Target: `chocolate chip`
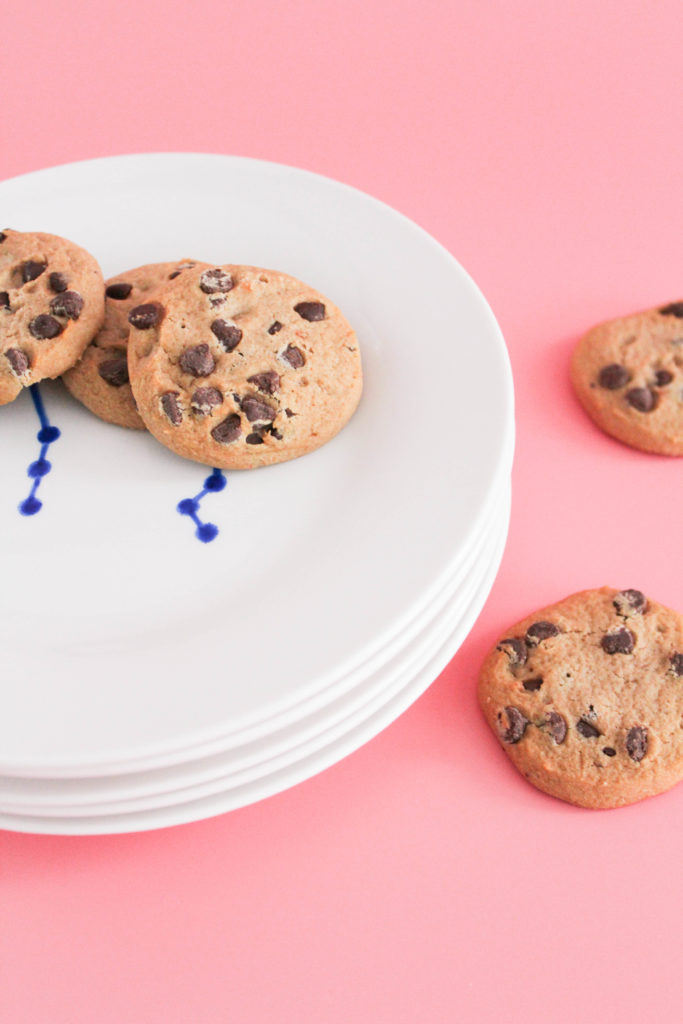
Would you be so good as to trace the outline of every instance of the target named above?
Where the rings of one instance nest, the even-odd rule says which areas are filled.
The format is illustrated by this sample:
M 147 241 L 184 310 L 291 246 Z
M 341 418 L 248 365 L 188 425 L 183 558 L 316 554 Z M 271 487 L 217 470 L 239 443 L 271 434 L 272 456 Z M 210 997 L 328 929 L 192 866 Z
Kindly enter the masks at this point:
M 278 321 L 274 321 L 272 325 L 268 328 L 268 332 L 271 336 L 277 333 L 282 329 L 282 323 Z
M 6 240 L 7 236 L 4 232 L 0 232 L 0 243 L 4 242 Z
M 534 692 L 539 690 L 544 682 L 542 677 L 534 678 L 523 681 L 523 688 L 528 691 Z
M 57 295 L 51 302 L 50 306 L 51 312 L 57 316 L 61 316 L 73 320 L 78 320 L 83 309 L 84 303 L 83 297 L 77 291 L 69 290 Z
M 207 344 L 202 344 L 186 348 L 179 357 L 179 365 L 184 372 L 195 377 L 204 377 L 209 375 L 214 371 L 216 363 L 214 358 Z
M 192 408 L 198 413 L 204 415 L 209 413 L 223 402 L 223 395 L 216 387 L 200 387 L 193 393 L 191 401 Z
M 563 716 L 555 711 L 550 711 L 547 716 L 547 723 L 555 743 L 560 744 L 564 741 L 567 731 L 567 725 Z
M 501 723 L 501 737 L 505 743 L 517 743 L 522 737 L 528 723 L 526 718 L 519 709 L 513 706 L 506 706 L 504 709 L 508 722 L 507 726 L 503 726 L 502 722 L 502 718 L 499 714 L 499 719 Z
M 106 286 L 105 293 L 107 297 L 116 300 L 124 300 L 129 296 L 133 288 L 132 283 L 122 282 L 116 282 Z
M 669 671 L 676 677 L 683 677 L 683 653 L 675 652 L 670 657 L 670 667 Z
M 0 308 L 10 309 L 9 296 L 8 292 L 2 291 L 0 293 Z
M 645 387 L 637 387 L 628 391 L 625 396 L 628 403 L 637 411 L 645 413 L 650 412 L 656 407 L 658 399 L 656 393 L 649 388 Z
M 242 330 L 222 319 L 215 319 L 211 325 L 211 331 L 218 340 L 226 352 L 230 353 L 237 347 L 242 338 L 243 334 Z
M 259 445 L 265 443 L 262 435 L 256 432 L 251 432 L 245 439 L 247 444 L 254 445 Z
M 289 418 L 296 416 L 296 413 L 291 410 L 290 408 L 286 408 L 285 411 L 286 416 Z
M 631 377 L 627 369 L 623 366 L 619 364 L 609 364 L 601 369 L 598 377 L 598 381 L 601 387 L 610 390 L 615 390 L 624 386 L 630 381 Z
M 644 594 L 638 590 L 632 589 L 629 589 L 618 592 L 613 599 L 613 604 L 618 614 L 626 616 L 633 614 L 642 614 L 646 610 L 647 604 L 647 600 Z
M 303 367 L 306 361 L 303 354 L 299 348 L 290 344 L 281 354 L 281 358 L 293 368 L 296 369 Z
M 558 635 L 560 631 L 556 625 L 547 621 L 541 620 L 531 625 L 527 631 L 525 638 L 527 645 L 532 647 L 547 639 Z
M 23 350 L 15 348 L 10 348 L 4 353 L 10 365 L 12 370 L 16 376 L 20 377 L 26 374 L 30 367 L 30 360 L 28 354 Z
M 283 440 L 283 434 L 277 429 L 271 425 L 269 429 L 269 433 L 277 440 Z
M 617 653 L 630 654 L 634 649 L 636 639 L 633 633 L 624 627 L 611 631 L 604 635 L 601 641 L 601 645 L 603 649 L 607 654 L 612 655 Z
M 49 276 L 49 285 L 52 291 L 56 293 L 61 293 L 66 291 L 68 287 L 68 279 L 65 273 L 58 272 L 52 272 Z
M 199 282 L 201 290 L 206 294 L 223 293 L 230 291 L 234 286 L 234 282 L 230 274 L 220 268 L 215 268 L 203 272 L 200 277 Z
M 120 354 L 104 360 L 98 366 L 98 372 L 100 376 L 105 382 L 114 387 L 120 387 L 129 382 L 127 359 L 125 354 Z
M 182 413 L 178 403 L 178 392 L 169 391 L 164 393 L 160 396 L 161 408 L 169 420 L 174 425 L 179 425 L 182 421 Z
M 672 383 L 674 378 L 672 373 L 667 370 L 658 370 L 655 375 L 655 386 L 660 387 L 664 387 Z
M 609 757 L 613 757 L 617 754 L 615 748 L 607 746 L 602 749 L 602 752 Z
M 648 736 L 647 729 L 641 726 L 635 726 L 628 731 L 625 742 L 627 752 L 630 758 L 635 762 L 639 762 L 645 757 L 648 747 Z
M 658 310 L 661 315 L 671 315 L 679 318 L 683 318 L 683 302 L 674 302 Z
M 139 329 L 148 329 L 158 324 L 162 319 L 164 310 L 158 303 L 146 303 L 137 306 L 132 309 L 128 316 L 128 320 L 131 325 Z
M 186 269 L 190 269 L 196 266 L 196 263 L 193 261 L 186 261 L 181 263 L 177 264 L 176 269 L 169 275 L 169 279 L 174 279 L 179 276 L 182 271 Z
M 257 396 L 248 395 L 242 399 L 241 407 L 250 423 L 259 421 L 266 422 L 272 422 L 277 414 L 277 410 L 261 398 Z
M 46 269 L 48 263 L 29 260 L 22 264 L 21 271 L 21 279 L 24 284 L 31 282 L 41 276 Z
M 312 322 L 324 320 L 326 315 L 325 307 L 322 303 L 315 301 L 303 301 L 293 307 L 300 317 L 307 321 Z
M 241 434 L 241 422 L 239 414 L 233 413 L 220 423 L 211 431 L 211 435 L 217 443 L 227 444 L 236 440 Z
M 251 383 L 261 391 L 270 395 L 274 395 L 279 390 L 280 384 L 280 376 L 274 371 L 267 371 L 254 374 L 247 378 L 248 383 Z
M 584 719 L 580 719 L 577 723 L 576 727 L 581 736 L 585 738 L 597 738 L 600 734 L 599 730 L 592 724 Z
M 502 639 L 496 647 L 507 655 L 509 660 L 509 666 L 513 667 L 525 664 L 528 656 L 528 650 L 523 639 L 518 637 Z
M 41 340 L 54 338 L 61 334 L 64 328 L 62 324 L 52 316 L 46 314 L 42 314 L 33 319 L 29 325 L 29 331 L 35 338 Z

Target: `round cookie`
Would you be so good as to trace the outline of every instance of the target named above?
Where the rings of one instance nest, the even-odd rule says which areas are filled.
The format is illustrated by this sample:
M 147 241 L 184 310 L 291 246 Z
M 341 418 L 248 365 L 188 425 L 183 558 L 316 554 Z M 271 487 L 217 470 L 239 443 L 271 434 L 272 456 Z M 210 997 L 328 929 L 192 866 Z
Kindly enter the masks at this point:
M 602 430 L 621 441 L 640 450 L 673 456 L 683 456 L 683 302 L 674 302 L 664 306 L 600 324 L 583 336 L 575 348 L 571 362 L 571 380 L 577 396 L 587 413 Z
M 19 395 L 21 390 L 45 378 L 56 378 L 76 362 L 102 324 L 104 309 L 104 284 L 101 269 L 93 256 L 72 242 L 57 236 L 43 233 L 24 233 L 6 229 L 0 232 L 0 405 L 9 403 Z
M 70 393 L 96 415 L 107 422 L 135 429 L 146 429 L 136 407 L 128 377 L 127 350 L 130 327 L 128 315 L 133 307 L 151 300 L 159 288 L 188 269 L 197 265 L 197 261 L 184 260 L 142 266 L 110 278 L 105 283 L 105 302 L 104 321 L 102 327 L 85 351 L 80 361 L 63 375 L 63 380 Z
M 239 469 L 252 468 L 292 459 L 312 451 L 331 439 L 351 417 L 360 399 L 362 380 L 360 355 L 355 333 L 337 307 L 313 288 L 281 272 L 246 266 L 229 265 L 221 267 L 193 267 L 167 286 L 155 302 L 141 304 L 130 312 L 129 376 L 140 415 L 151 433 L 176 453 L 210 466 Z
M 683 778 L 683 616 L 634 591 L 603 588 L 577 593 L 526 618 L 505 632 L 485 661 L 479 678 L 479 698 L 483 713 L 515 767 L 538 789 L 571 803 L 595 809 L 622 806 L 662 792 Z

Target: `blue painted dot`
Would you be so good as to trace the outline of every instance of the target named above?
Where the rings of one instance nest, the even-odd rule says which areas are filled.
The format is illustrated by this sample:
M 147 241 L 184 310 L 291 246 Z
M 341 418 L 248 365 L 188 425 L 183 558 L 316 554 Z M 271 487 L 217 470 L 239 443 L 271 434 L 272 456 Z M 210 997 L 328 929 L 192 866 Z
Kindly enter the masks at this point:
M 35 515 L 42 507 L 42 502 L 32 495 L 31 495 L 22 502 L 19 506 L 19 510 L 22 515 L 28 516 Z
M 204 482 L 204 487 L 209 491 L 218 492 L 225 488 L 227 483 L 227 479 L 220 470 L 215 470 Z
M 177 511 L 183 515 L 194 515 L 198 510 L 199 504 L 195 499 L 189 498 L 180 501 L 177 506 Z
M 215 525 L 208 523 L 202 524 L 197 527 L 196 534 L 197 538 L 204 543 L 212 542 L 219 533 L 218 529 Z
M 47 459 L 41 458 L 29 465 L 27 472 L 30 477 L 35 478 L 42 477 L 49 473 L 52 467 L 50 462 Z
M 37 435 L 37 438 L 40 443 L 51 443 L 57 440 L 61 434 L 60 429 L 54 426 L 48 425 L 41 428 Z

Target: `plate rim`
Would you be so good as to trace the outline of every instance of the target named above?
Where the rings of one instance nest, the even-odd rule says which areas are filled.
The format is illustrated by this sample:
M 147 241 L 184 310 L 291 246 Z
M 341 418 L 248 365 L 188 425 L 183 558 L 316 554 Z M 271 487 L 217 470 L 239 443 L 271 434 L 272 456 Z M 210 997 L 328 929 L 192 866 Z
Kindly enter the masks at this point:
M 238 748 L 220 748 L 193 758 L 160 766 L 161 771 L 190 775 L 195 781 L 186 785 L 198 785 L 202 782 L 210 782 L 218 773 L 222 776 L 253 769 L 264 762 L 287 753 L 290 749 L 314 738 L 323 717 L 325 730 L 332 728 L 335 723 L 356 713 L 367 704 L 368 695 L 363 692 L 364 682 L 360 680 L 352 691 L 337 696 L 332 703 L 337 705 L 330 718 L 329 704 L 317 708 L 304 718 L 286 726 L 287 736 L 277 744 L 275 751 L 263 750 L 259 756 L 249 757 L 246 763 Z M 511 500 L 509 486 L 502 504 L 497 510 L 466 573 L 448 593 L 440 595 L 437 605 L 423 622 L 416 638 L 389 659 L 394 665 L 381 665 L 372 681 L 370 700 L 378 691 L 390 692 L 393 678 L 405 672 L 406 664 L 413 661 L 415 645 L 420 645 L 423 655 L 425 637 L 447 611 L 452 616 L 454 606 L 466 611 L 469 604 L 462 602 L 462 591 L 477 590 L 471 586 L 473 579 L 483 579 L 484 571 L 509 528 Z M 108 791 L 101 801 L 102 806 L 176 791 L 177 784 L 165 777 L 161 780 L 151 779 L 154 784 L 150 789 L 147 775 L 158 770 L 153 767 L 136 773 L 144 777 L 129 780 L 128 775 L 49 779 L 23 779 L 0 777 L 0 782 L 27 784 L 38 791 L 46 783 L 69 783 L 129 785 L 120 792 Z M 77 794 L 79 800 L 70 804 L 58 791 L 48 799 L 35 802 L 42 812 L 55 808 L 78 807 L 97 803 L 92 794 Z M 29 793 L 21 800 L 0 796 L 0 806 L 5 811 L 13 807 L 22 807 L 27 814 L 33 798 Z M 225 758 L 225 764 L 219 770 L 212 761 Z M 142 780 L 144 787 L 142 792 L 134 793 L 130 787 L 138 787 Z M 226 767 L 237 755 L 237 767 Z M 208 760 L 212 762 L 208 770 L 201 763 Z M 198 780 L 196 774 L 198 769 L 202 769 Z
M 254 804 L 284 792 L 318 775 L 357 751 L 400 717 L 435 681 L 464 643 L 487 601 L 497 577 L 505 550 L 509 521 L 508 515 L 506 528 L 467 611 L 458 624 L 407 685 L 389 697 L 388 701 L 356 725 L 347 733 L 278 771 L 245 784 L 239 796 L 221 805 L 221 799 L 230 795 L 230 789 L 191 801 L 167 805 L 155 809 L 92 817 L 67 816 L 46 818 L 28 815 L 6 815 L 0 812 L 0 828 L 30 834 L 106 835 L 158 830 L 207 820 Z M 204 805 L 211 801 L 212 807 L 207 813 Z M 251 787 L 256 791 L 250 795 L 244 792 Z M 197 804 L 203 809 L 197 814 Z M 135 819 L 131 828 L 131 817 Z

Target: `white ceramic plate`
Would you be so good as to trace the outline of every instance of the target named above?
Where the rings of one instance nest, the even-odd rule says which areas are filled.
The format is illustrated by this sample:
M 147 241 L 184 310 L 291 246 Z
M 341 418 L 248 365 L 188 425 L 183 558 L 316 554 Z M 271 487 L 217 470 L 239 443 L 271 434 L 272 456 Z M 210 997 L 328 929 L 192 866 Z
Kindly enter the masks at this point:
M 495 579 L 505 545 L 505 536 L 503 532 L 494 555 L 483 576 L 466 612 L 460 620 L 445 636 L 441 645 L 403 688 L 393 693 L 380 707 L 343 733 L 320 745 L 301 758 L 243 784 L 220 789 L 205 796 L 138 811 L 115 814 L 58 816 L 54 817 L 12 813 L 0 813 L 0 828 L 31 833 L 84 835 L 89 834 L 108 834 L 141 831 L 183 824 L 228 812 L 273 795 L 304 781 L 347 756 L 378 734 L 412 704 L 437 677 L 453 657 L 479 615 Z
M 229 776 L 236 785 L 271 772 L 274 763 L 283 764 L 299 758 L 305 744 L 321 745 L 321 738 L 348 731 L 353 722 L 361 720 L 404 686 L 440 646 L 444 633 L 455 628 L 461 615 L 466 614 L 474 593 L 485 575 L 507 529 L 510 505 L 509 489 L 466 574 L 455 586 L 446 588 L 432 607 L 416 637 L 376 672 L 321 708 L 259 740 L 165 768 L 119 776 L 75 779 L 0 778 L 0 813 L 55 815 L 119 813 L 126 807 L 138 809 L 179 801 L 178 792 L 206 785 L 226 789 Z
M 334 695 L 326 705 L 281 728 L 274 729 L 266 736 L 248 742 L 185 760 L 171 766 L 119 775 L 73 778 L 26 778 L 0 776 L 0 811 L 8 813 L 80 813 L 78 808 L 97 805 L 109 808 L 112 804 L 170 793 L 180 786 L 193 785 L 212 780 L 216 777 L 252 769 L 259 771 L 262 764 L 282 755 L 365 708 L 380 694 L 387 694 L 398 685 L 395 681 L 409 672 L 429 651 L 435 626 L 446 613 L 452 627 L 456 627 L 458 614 L 467 610 L 471 596 L 499 543 L 502 530 L 508 525 L 510 503 L 508 492 L 469 563 L 467 572 L 452 586 L 445 588 L 423 619 L 422 627 L 409 643 L 403 645 L 376 672 L 358 681 L 353 688 Z
M 510 486 L 509 481 L 494 498 L 477 538 L 454 573 L 426 608 L 421 610 L 398 640 L 376 654 L 349 676 L 343 677 L 300 705 L 289 714 L 276 716 L 242 733 L 232 733 L 195 748 L 188 748 L 175 752 L 171 763 L 166 756 L 161 767 L 156 763 L 115 775 L 44 778 L 0 775 L 0 811 L 20 809 L 25 813 L 30 805 L 67 807 L 79 803 L 127 799 L 172 788 L 180 774 L 196 776 L 200 773 L 212 773 L 216 764 L 224 773 L 228 760 L 234 771 L 253 765 L 302 740 L 301 735 L 314 735 L 322 718 L 327 724 L 338 715 L 345 716 L 368 699 L 379 683 L 395 674 L 412 655 L 411 646 L 417 643 L 425 629 L 448 603 L 460 599 L 460 594 L 478 570 L 478 565 L 488 560 L 489 552 L 509 511 Z
M 96 254 L 106 275 L 139 264 L 184 256 L 278 267 L 308 281 L 338 303 L 356 327 L 363 353 L 366 387 L 359 411 L 341 435 L 323 449 L 293 463 L 229 476 L 225 490 L 207 495 L 201 512 L 221 530 L 212 544 L 198 543 L 188 519 L 177 514 L 176 502 L 200 491 L 207 471 L 164 450 L 151 438 L 101 424 L 53 384 L 42 389 L 49 418 L 63 433 L 46 454 L 54 469 L 40 481 L 41 511 L 24 517 L 16 509 L 29 490 L 26 468 L 38 458 L 37 418 L 29 394 L 0 410 L 0 552 L 7 582 L 0 595 L 4 666 L 0 687 L 0 770 L 5 774 L 108 774 L 144 759 L 195 746 L 287 711 L 381 649 L 434 596 L 474 537 L 487 500 L 510 470 L 507 441 L 512 428 L 512 386 L 507 354 L 494 317 L 466 273 L 435 241 L 395 211 L 345 186 L 301 171 L 244 159 L 195 155 L 155 155 L 99 160 L 40 172 L 0 184 L 0 204 L 8 224 L 22 230 L 47 230 L 72 238 Z

